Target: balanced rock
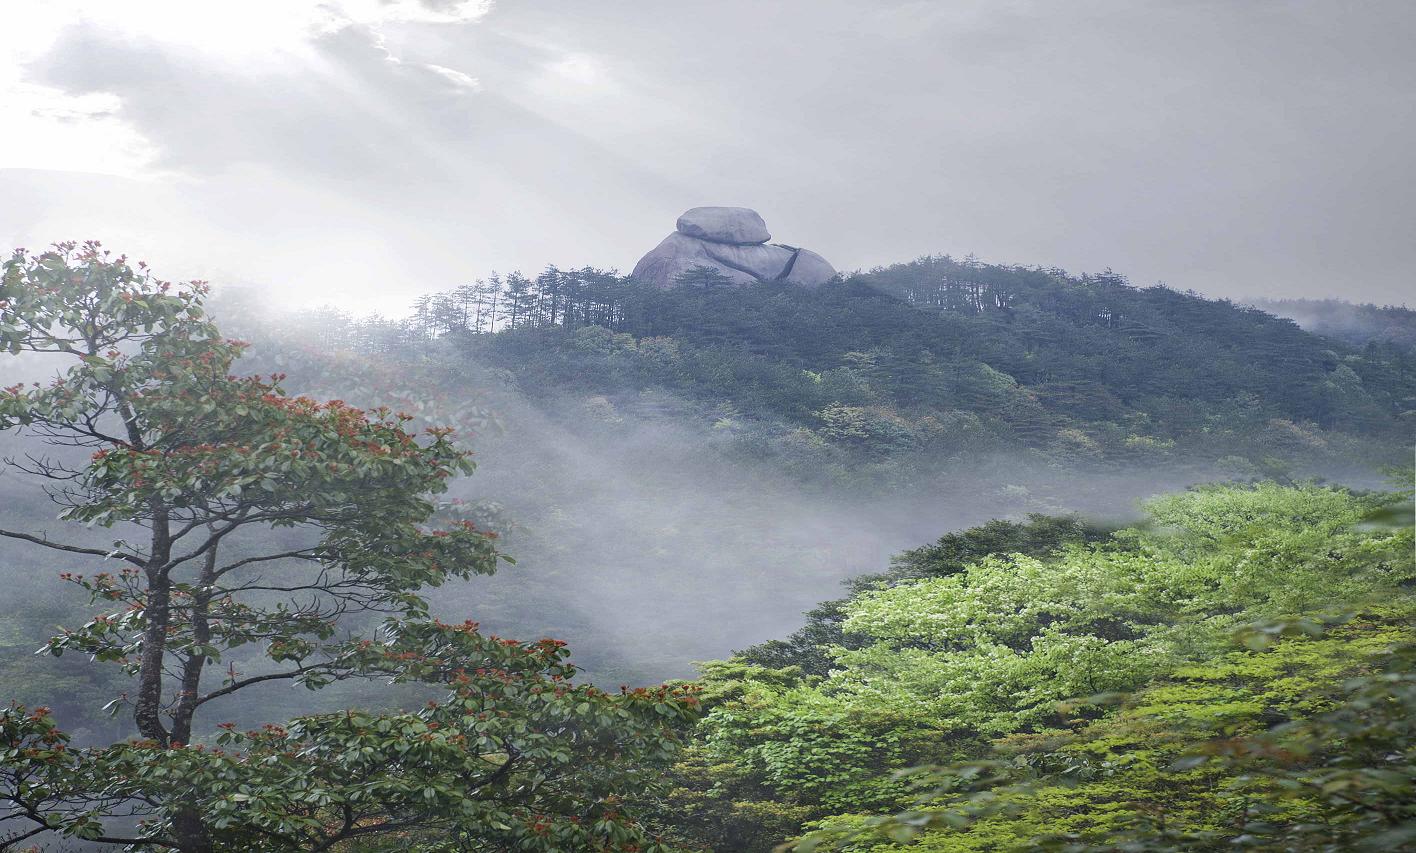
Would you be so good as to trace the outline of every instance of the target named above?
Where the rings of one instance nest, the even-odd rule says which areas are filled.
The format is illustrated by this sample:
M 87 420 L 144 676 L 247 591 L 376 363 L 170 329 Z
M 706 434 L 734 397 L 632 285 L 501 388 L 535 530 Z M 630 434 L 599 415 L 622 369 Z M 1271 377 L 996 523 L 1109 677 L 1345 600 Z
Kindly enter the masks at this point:
M 692 208 L 680 216 L 676 223 L 676 230 L 680 233 L 711 242 L 740 245 L 765 243 L 771 239 L 765 223 L 757 212 L 747 208 L 735 207 L 709 207 Z
M 834 277 L 837 271 L 817 253 L 782 244 L 767 244 L 771 237 L 762 218 L 753 210 L 736 207 L 698 207 L 685 212 L 677 221 L 676 230 L 640 260 L 633 270 L 633 277 L 666 288 L 676 286 L 680 276 L 693 270 L 705 268 L 715 273 L 728 283 L 741 286 L 762 282 L 779 281 L 815 288 Z

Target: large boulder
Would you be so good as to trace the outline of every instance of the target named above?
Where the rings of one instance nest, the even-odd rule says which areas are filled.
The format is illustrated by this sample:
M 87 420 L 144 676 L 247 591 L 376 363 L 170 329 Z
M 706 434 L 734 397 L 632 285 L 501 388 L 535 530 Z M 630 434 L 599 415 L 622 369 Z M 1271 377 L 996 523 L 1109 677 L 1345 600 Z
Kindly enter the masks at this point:
M 793 257 L 793 250 L 785 246 L 763 244 L 731 245 L 716 243 L 709 243 L 705 246 L 708 257 L 720 264 L 747 274 L 759 281 L 778 280 L 791 262 Z
M 697 267 L 705 267 L 726 276 L 732 284 L 752 284 L 760 280 L 751 274 L 735 269 L 719 262 L 709 256 L 707 248 L 711 243 L 674 231 L 637 263 L 632 273 L 633 277 L 642 281 L 652 282 L 663 288 L 671 287 L 675 284 L 679 276 Z
M 707 206 L 692 208 L 680 216 L 676 223 L 676 230 L 680 233 L 711 242 L 740 245 L 765 243 L 772 238 L 764 221 L 757 212 L 747 208 Z
M 767 244 L 770 235 L 762 218 L 751 209 L 731 207 L 698 207 L 685 212 L 677 221 L 676 230 L 637 263 L 632 274 L 636 278 L 666 288 L 678 285 L 680 276 L 700 268 L 716 273 L 719 281 L 740 286 L 763 282 L 779 281 L 810 287 L 817 287 L 834 277 L 837 271 L 817 253 L 782 244 Z
M 821 255 L 806 249 L 797 249 L 793 265 L 785 277 L 786 281 L 812 287 L 816 287 L 835 277 L 838 271 Z

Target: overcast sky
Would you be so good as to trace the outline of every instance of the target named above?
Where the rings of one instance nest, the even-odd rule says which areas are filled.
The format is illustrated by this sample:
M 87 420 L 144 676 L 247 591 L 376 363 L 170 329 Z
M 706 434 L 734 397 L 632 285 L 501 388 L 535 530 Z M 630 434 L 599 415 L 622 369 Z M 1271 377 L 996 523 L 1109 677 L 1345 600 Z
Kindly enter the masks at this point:
M 761 211 L 776 239 L 817 250 L 845 271 L 937 253 L 1082 271 L 1117 270 L 1141 285 L 1158 281 L 1219 296 L 1327 296 L 1409 303 L 1416 260 L 1416 1 L 1002 0 L 598 1 L 303 0 L 4 0 L 0 16 L 0 249 L 91 237 L 150 262 L 165 276 L 263 285 L 280 304 L 338 303 L 397 315 L 415 294 L 447 288 L 494 270 L 590 265 L 628 270 L 691 205 L 745 205 Z

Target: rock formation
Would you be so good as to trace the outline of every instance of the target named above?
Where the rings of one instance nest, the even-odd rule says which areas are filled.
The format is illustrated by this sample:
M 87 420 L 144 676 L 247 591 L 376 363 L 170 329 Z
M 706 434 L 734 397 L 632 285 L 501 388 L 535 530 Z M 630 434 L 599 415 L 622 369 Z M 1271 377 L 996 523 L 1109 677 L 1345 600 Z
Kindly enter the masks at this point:
M 752 209 L 734 207 L 696 207 L 678 217 L 675 231 L 641 259 L 633 269 L 633 277 L 666 288 L 675 286 L 680 275 L 697 267 L 705 267 L 724 276 L 733 284 L 748 285 L 760 282 L 779 281 L 815 288 L 834 277 L 837 271 L 821 256 L 811 251 L 781 244 L 768 244 L 771 237 L 762 218 Z

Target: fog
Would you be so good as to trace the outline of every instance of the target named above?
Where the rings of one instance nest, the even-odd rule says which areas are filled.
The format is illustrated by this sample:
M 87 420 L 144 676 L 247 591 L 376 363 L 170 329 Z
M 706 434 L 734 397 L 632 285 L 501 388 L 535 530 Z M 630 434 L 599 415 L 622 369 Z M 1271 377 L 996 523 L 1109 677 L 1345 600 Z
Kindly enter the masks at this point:
M 761 641 L 783 637 L 801 625 L 803 611 L 839 594 L 842 579 L 885 569 L 891 555 L 992 518 L 1023 518 L 1029 513 L 1076 513 L 1115 523 L 1135 518 L 1140 499 L 1197 482 L 1233 476 L 1235 471 L 1185 463 L 1134 470 L 1052 466 L 1024 453 L 963 460 L 941 475 L 922 476 L 904 485 L 794 478 L 770 463 L 746 457 L 734 446 L 731 423 L 695 415 L 691 405 L 656 391 L 627 402 L 571 393 L 529 395 L 502 372 L 477 364 L 445 341 L 399 355 L 365 356 L 328 347 L 330 315 L 263 312 L 236 293 L 216 305 L 216 318 L 253 345 L 241 366 L 251 372 L 285 371 L 290 390 L 367 406 L 382 403 L 417 413 L 421 424 L 456 424 L 479 464 L 475 475 L 453 482 L 451 496 L 476 504 L 485 525 L 502 533 L 501 548 L 518 561 L 493 576 L 450 585 L 432 592 L 435 609 L 444 620 L 475 619 L 492 631 L 523 638 L 550 636 L 566 640 L 588 677 L 610 685 L 694 676 L 694 661 L 717 659 Z
M 1391 343 L 1406 348 L 1416 347 L 1416 313 L 1404 306 L 1362 304 L 1356 305 L 1342 299 L 1298 300 L 1248 299 L 1246 303 L 1275 315 L 1290 318 L 1307 331 L 1333 338 L 1360 347 L 1371 341 Z
M 1024 450 L 957 460 L 942 470 L 897 481 L 802 475 L 744 451 L 732 412 L 709 413 L 660 389 L 608 397 L 521 387 L 509 373 L 476 362 L 450 338 L 376 354 L 349 347 L 351 317 L 336 311 L 291 311 L 272 304 L 261 289 L 222 288 L 211 305 L 223 332 L 253 342 L 237 369 L 243 373 L 286 372 L 290 391 L 367 407 L 385 404 L 417 414 L 417 426 L 451 424 L 479 462 L 476 474 L 453 482 L 450 496 L 469 503 L 482 525 L 501 533 L 501 548 L 518 561 L 493 576 L 453 583 L 430 592 L 436 614 L 452 622 L 473 619 L 505 637 L 566 639 L 588 678 L 612 686 L 694 676 L 696 661 L 718 659 L 757 643 L 786 636 L 802 624 L 802 612 L 840 593 L 842 579 L 887 568 L 890 556 L 992 518 L 1023 519 L 1028 513 L 1077 514 L 1113 524 L 1133 519 L 1146 496 L 1247 473 L 1186 459 L 1138 468 L 1066 463 Z M 46 618 L 45 630 L 84 615 L 82 597 L 50 580 L 58 569 L 48 553 L 22 543 L 0 542 L 0 558 L 25 568 L 26 582 L 0 589 L 0 608 Z M 0 498 L 9 526 L 110 542 L 121 531 L 68 531 L 34 480 L 12 472 L 0 478 Z M 53 359 L 29 355 L 7 359 L 5 381 L 42 381 L 58 366 Z M 223 711 L 234 716 L 261 715 L 289 700 L 274 687 L 256 704 Z M 1331 470 L 1313 472 L 1365 487 L 1381 484 L 1371 471 Z M 11 457 L 40 450 L 33 438 L 0 436 L 0 449 Z
M 454 583 L 430 592 L 436 614 L 449 621 L 476 620 L 492 631 L 526 640 L 546 636 L 566 640 L 589 678 L 612 685 L 694 676 L 694 661 L 717 659 L 758 642 L 785 636 L 801 625 L 803 611 L 839 594 L 842 579 L 886 568 L 891 555 L 993 518 L 1023 519 L 1028 513 L 1076 513 L 1112 523 L 1135 518 L 1142 499 L 1196 482 L 1234 477 L 1236 471 L 1185 461 L 1139 469 L 1064 465 L 1022 452 L 960 460 L 944 470 L 902 483 L 803 478 L 745 454 L 734 440 L 734 419 L 709 417 L 660 390 L 617 401 L 570 392 L 529 394 L 504 372 L 478 364 L 447 340 L 393 354 L 359 353 L 337 343 L 349 317 L 333 312 L 289 312 L 271 306 L 257 290 L 227 289 L 212 305 L 224 332 L 253 342 L 237 369 L 244 373 L 285 372 L 290 391 L 367 406 L 386 404 L 418 414 L 418 426 L 453 424 L 478 461 L 476 474 L 453 482 L 450 496 L 471 503 L 484 525 L 501 533 L 501 548 L 518 561 L 492 577 Z M 13 474 L 0 479 L 0 500 L 37 529 L 63 530 L 36 484 Z M 38 581 L 0 591 L 0 606 L 80 614 L 78 597 Z M 41 380 L 55 368 L 52 361 L 27 355 L 8 362 L 6 380 Z M 46 556 L 17 543 L 0 543 L 0 553 L 47 574 Z M 1370 472 L 1322 472 L 1364 485 L 1377 484 Z M 33 440 L 6 438 L 8 455 L 38 450 Z M 110 542 L 115 533 L 90 530 L 90 539 Z

